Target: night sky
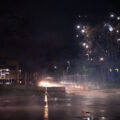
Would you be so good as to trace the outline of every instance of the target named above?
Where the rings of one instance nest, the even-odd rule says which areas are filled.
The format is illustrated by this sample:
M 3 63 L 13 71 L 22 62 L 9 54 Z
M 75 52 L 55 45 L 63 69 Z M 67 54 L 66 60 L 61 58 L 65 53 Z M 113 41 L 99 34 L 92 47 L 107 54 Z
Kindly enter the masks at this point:
M 74 38 L 74 29 L 76 22 L 76 17 L 79 15 L 87 15 L 88 17 L 86 21 L 92 24 L 96 24 L 104 18 L 109 12 L 118 11 L 119 9 L 118 3 L 114 3 L 110 1 L 108 2 L 106 1 L 96 0 L 96 2 L 91 0 L 85 1 L 77 0 L 79 1 L 73 0 L 47 1 L 34 0 L 32 1 L 29 0 L 24 2 L 20 1 L 18 2 L 9 0 L 9 2 L 5 1 L 0 3 L 0 55 L 1 59 L 15 59 L 19 60 L 24 68 L 28 70 L 35 70 L 35 71 L 43 69 L 49 68 L 57 64 L 61 65 L 65 64 L 65 61 L 69 60 L 73 60 L 77 58 L 78 50 L 78 46 Z

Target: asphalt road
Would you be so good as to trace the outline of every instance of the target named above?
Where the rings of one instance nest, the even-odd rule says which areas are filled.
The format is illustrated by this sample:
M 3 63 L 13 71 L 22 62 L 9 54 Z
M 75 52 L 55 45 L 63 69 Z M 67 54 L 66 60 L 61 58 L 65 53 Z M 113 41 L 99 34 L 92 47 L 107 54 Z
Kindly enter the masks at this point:
M 119 89 L 110 89 L 112 90 L 90 91 L 81 91 L 77 90 L 69 91 L 66 93 L 56 93 L 54 92 L 45 94 L 45 97 L 37 96 L 5 96 L 0 97 L 0 120 L 80 120 L 80 118 L 82 111 L 91 112 L 91 116 L 92 115 L 100 120 L 120 120 L 120 94 Z

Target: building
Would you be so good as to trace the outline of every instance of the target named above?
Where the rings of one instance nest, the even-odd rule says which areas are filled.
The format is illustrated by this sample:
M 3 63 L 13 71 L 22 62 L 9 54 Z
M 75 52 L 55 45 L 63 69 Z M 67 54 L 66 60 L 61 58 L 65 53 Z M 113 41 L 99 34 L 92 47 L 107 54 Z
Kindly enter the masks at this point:
M 21 84 L 22 83 L 21 78 L 22 80 L 21 70 L 19 64 L 19 62 L 17 61 L 8 61 L 4 62 L 1 62 L 0 65 L 0 84 Z

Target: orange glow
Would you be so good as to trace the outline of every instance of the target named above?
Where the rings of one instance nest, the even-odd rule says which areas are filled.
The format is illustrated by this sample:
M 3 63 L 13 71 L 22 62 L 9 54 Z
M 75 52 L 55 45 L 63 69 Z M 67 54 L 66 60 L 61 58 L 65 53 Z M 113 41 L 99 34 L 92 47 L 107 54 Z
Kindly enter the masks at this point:
M 48 81 L 45 80 L 38 82 L 38 86 L 41 87 L 60 87 L 61 85 L 52 81 Z
M 20 84 L 22 84 L 22 81 L 19 81 Z
M 45 100 L 44 113 L 44 120 L 48 120 L 48 102 L 47 93 L 47 89 L 46 87 L 45 95 L 45 99 L 44 102 Z
M 44 119 L 47 120 L 48 120 L 48 104 L 45 105 L 44 114 Z

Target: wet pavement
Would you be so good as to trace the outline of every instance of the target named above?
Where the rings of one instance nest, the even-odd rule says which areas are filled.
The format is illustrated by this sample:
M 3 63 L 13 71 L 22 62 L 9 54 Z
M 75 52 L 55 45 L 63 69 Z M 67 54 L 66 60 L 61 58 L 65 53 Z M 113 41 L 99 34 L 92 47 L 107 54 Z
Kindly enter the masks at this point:
M 112 90 L 108 92 L 104 91 L 95 91 L 87 92 L 79 91 L 75 91 L 67 93 L 62 93 L 56 92 L 58 93 L 53 92 L 49 93 L 45 93 L 44 97 L 36 96 L 16 96 L 6 97 L 4 96 L 0 97 L 0 120 L 80 120 L 80 118 L 82 111 L 91 112 L 91 115 L 97 118 L 99 119 L 97 120 L 120 120 L 120 94 L 112 91 Z

